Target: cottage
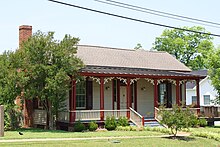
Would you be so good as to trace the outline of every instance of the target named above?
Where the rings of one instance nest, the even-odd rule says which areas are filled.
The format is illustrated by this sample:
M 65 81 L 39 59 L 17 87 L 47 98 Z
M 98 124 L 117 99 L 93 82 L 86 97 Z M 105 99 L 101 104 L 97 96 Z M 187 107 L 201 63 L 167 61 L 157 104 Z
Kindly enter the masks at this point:
M 196 84 L 197 106 L 196 106 L 198 113 L 200 109 L 199 81 L 205 76 L 190 74 L 191 70 L 172 56 L 166 52 L 148 51 L 144 50 L 124 49 L 96 46 L 84 45 L 78 45 L 77 56 L 82 59 L 82 60 L 86 66 L 78 72 L 83 78 L 80 80 L 72 79 L 72 88 L 67 103 L 67 112 L 61 112 L 57 121 L 59 125 L 67 124 L 70 127 L 76 120 L 87 121 L 94 120 L 99 122 L 103 122 L 107 116 L 113 115 L 117 118 L 120 116 L 125 116 L 131 120 L 135 125 L 143 125 L 146 118 L 156 119 L 157 112 L 160 105 L 163 105 L 168 108 L 171 108 L 173 104 L 181 105 L 185 106 L 186 102 L 186 82 L 190 80 L 194 80 Z M 45 124 L 45 110 L 33 109 L 33 124 Z M 20 27 L 20 32 L 25 30 L 24 27 Z

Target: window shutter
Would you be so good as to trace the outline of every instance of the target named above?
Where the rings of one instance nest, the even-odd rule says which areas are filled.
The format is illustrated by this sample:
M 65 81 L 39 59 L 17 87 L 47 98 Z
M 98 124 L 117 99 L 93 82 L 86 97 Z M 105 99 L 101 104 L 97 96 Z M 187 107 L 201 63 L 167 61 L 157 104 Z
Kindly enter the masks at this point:
M 171 83 L 167 83 L 167 101 L 168 99 L 167 103 L 167 107 L 170 108 L 172 107 L 172 84 Z
M 93 81 L 89 81 L 87 78 L 86 83 L 86 109 L 87 109 L 91 110 L 93 107 Z

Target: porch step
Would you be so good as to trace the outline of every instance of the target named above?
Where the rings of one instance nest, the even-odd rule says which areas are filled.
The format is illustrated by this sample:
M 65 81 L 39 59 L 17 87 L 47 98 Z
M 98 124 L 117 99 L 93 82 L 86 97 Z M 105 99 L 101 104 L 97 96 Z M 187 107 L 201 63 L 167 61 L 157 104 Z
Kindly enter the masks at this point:
M 156 121 L 154 117 L 144 117 L 144 121 L 147 122 Z
M 155 119 L 151 119 L 144 122 L 144 127 L 164 127 L 162 125 L 158 123 Z M 129 124 L 131 126 L 136 126 L 134 123 L 130 121 Z
M 144 126 L 147 127 L 164 127 L 160 124 L 155 120 L 156 121 L 150 121 L 144 122 Z

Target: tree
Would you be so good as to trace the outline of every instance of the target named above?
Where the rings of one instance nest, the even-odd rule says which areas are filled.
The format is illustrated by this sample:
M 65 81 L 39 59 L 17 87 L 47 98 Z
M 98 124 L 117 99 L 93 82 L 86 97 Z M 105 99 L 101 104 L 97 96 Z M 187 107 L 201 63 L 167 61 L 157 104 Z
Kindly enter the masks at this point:
M 134 49 L 137 50 L 142 49 L 142 46 L 139 42 L 135 47 Z
M 216 90 L 218 95 L 217 94 L 217 98 L 214 101 L 215 104 L 220 104 L 220 96 L 219 98 L 220 94 L 220 47 L 219 47 L 209 56 L 208 65 L 209 65 L 208 69 L 210 78 L 212 82 L 212 84 Z
M 161 51 L 165 51 L 173 55 L 174 56 L 181 62 L 193 70 L 195 70 L 207 68 L 207 64 L 206 63 L 208 56 L 212 53 L 213 49 L 212 37 L 210 35 L 202 34 L 191 32 L 175 29 L 168 29 L 164 30 L 161 36 L 156 38 L 154 45 L 153 50 Z M 204 28 L 196 26 L 190 28 L 186 27 L 182 28 L 187 29 L 195 31 L 206 32 Z
M 78 78 L 78 70 L 83 67 L 83 63 L 80 59 L 76 57 L 77 48 L 76 46 L 80 40 L 77 38 L 75 38 L 69 35 L 65 35 L 65 37 L 60 41 L 55 40 L 53 32 L 44 33 L 40 31 L 38 31 L 31 37 L 25 42 L 21 46 L 21 47 L 17 52 L 20 58 L 21 62 L 20 70 L 21 69 L 24 71 L 25 75 L 29 80 L 24 87 L 24 97 L 27 99 L 32 99 L 36 98 L 41 101 L 47 113 L 47 128 L 52 128 L 53 124 L 53 118 L 54 114 L 58 119 L 58 113 L 62 108 L 64 104 L 63 103 L 68 97 L 68 92 L 70 88 L 71 77 Z
M 24 73 L 20 72 L 18 72 L 17 68 L 19 64 L 18 59 L 17 61 L 18 57 L 14 52 L 7 51 L 9 52 L 4 52 L 0 57 L 0 70 L 1 68 L 0 77 L 0 105 L 4 105 L 5 107 L 5 128 L 8 129 L 14 129 L 18 127 L 20 122 L 21 114 L 21 113 L 14 102 L 16 97 L 21 97 L 22 89 L 23 89 L 22 85 L 24 85 L 28 79 L 24 77 Z
M 182 129 L 191 127 L 197 125 L 199 123 L 196 116 L 191 112 L 189 108 L 186 108 L 185 111 L 182 107 L 178 106 L 172 106 L 174 107 L 170 110 L 167 110 L 163 108 L 160 109 L 159 114 L 161 117 L 161 119 L 160 123 L 163 124 L 167 125 L 167 127 L 171 129 L 171 133 L 176 137 L 178 131 L 181 131 Z

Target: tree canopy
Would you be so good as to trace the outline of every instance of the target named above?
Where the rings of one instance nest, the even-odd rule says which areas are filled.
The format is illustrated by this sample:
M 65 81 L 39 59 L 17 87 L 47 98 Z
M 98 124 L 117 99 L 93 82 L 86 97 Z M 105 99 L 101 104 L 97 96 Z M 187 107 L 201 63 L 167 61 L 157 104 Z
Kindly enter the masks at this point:
M 84 66 L 82 61 L 76 56 L 77 50 L 76 44 L 77 46 L 79 39 L 66 34 L 63 39 L 60 41 L 54 39 L 54 32 L 44 33 L 40 31 L 37 31 L 26 41 L 21 44 L 20 48 L 14 52 L 6 52 L 0 55 L 0 70 L 1 68 L 0 77 L 0 104 L 6 105 L 5 106 L 8 111 L 14 110 L 18 110 L 14 102 L 17 96 L 22 101 L 26 99 L 36 99 L 40 100 L 44 108 L 47 112 L 47 127 L 49 127 L 49 124 L 53 124 L 53 116 L 58 117 L 58 112 L 64 107 L 64 102 L 68 97 L 71 84 L 70 83 L 72 78 L 78 78 L 78 70 Z M 15 112 L 11 112 L 10 115 Z
M 164 30 L 161 36 L 156 38 L 154 44 L 153 50 L 161 51 L 165 51 L 173 55 L 174 56 L 181 62 L 193 70 L 195 70 L 207 68 L 207 60 L 208 56 L 212 53 L 213 49 L 212 37 L 210 35 L 202 34 L 191 32 L 175 29 L 167 29 L 165 30 Z M 203 28 L 198 26 L 195 26 L 190 28 L 188 27 L 183 27 L 183 28 L 192 30 L 196 31 L 205 32 L 207 31 Z
M 20 68 L 25 72 L 25 76 L 29 79 L 24 88 L 24 94 L 25 98 L 33 99 L 38 98 L 42 102 L 44 107 L 47 111 L 48 118 L 52 120 L 52 115 L 56 114 L 57 115 L 63 104 L 62 102 L 68 98 L 68 92 L 70 88 L 70 82 L 72 77 L 76 78 L 79 69 L 83 67 L 83 63 L 80 59 L 76 57 L 77 49 L 76 45 L 78 44 L 79 40 L 78 38 L 75 38 L 69 35 L 65 35 L 65 37 L 60 41 L 54 39 L 54 32 L 43 33 L 39 31 L 35 33 L 34 32 L 33 36 L 23 43 L 17 53 L 20 58 Z
M 212 82 L 212 84 L 216 90 L 218 94 L 216 99 L 213 101 L 217 104 L 220 104 L 220 96 L 219 98 L 220 94 L 220 47 L 216 49 L 209 57 L 208 63 L 209 67 L 208 66 L 209 71 L 209 75 Z
M 21 114 L 15 103 L 15 98 L 21 96 L 22 89 L 24 88 L 21 86 L 26 84 L 27 79 L 22 72 L 18 72 L 17 68 L 19 64 L 18 59 L 15 53 L 13 52 L 7 51 L 9 52 L 5 52 L 1 55 L 0 56 L 0 70 L 1 68 L 0 77 L 0 105 L 4 105 L 5 109 L 5 129 L 13 129 L 19 126 L 19 115 Z

